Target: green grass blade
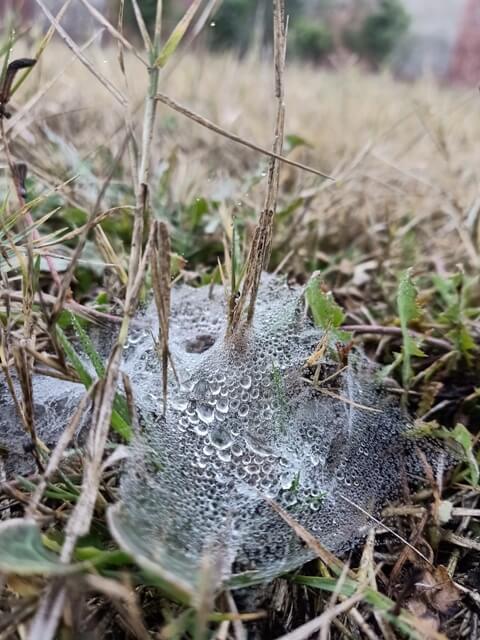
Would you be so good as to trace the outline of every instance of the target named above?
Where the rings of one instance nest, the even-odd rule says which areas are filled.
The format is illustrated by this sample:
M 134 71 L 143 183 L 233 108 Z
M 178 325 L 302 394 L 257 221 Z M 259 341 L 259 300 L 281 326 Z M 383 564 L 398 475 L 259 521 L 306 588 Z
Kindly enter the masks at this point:
M 58 338 L 61 345 L 64 350 L 68 360 L 75 370 L 82 384 L 88 389 L 92 386 L 93 380 L 83 363 L 61 328 L 57 325 L 56 329 Z M 114 400 L 111 421 L 112 426 L 116 433 L 128 442 L 132 439 L 133 431 L 128 419 L 128 413 L 125 399 L 117 394 Z M 100 368 L 104 368 L 102 363 Z
M 195 15 L 203 0 L 194 0 L 184 15 L 178 23 L 164 45 L 155 61 L 154 66 L 162 68 L 164 67 L 177 48 L 183 38 Z

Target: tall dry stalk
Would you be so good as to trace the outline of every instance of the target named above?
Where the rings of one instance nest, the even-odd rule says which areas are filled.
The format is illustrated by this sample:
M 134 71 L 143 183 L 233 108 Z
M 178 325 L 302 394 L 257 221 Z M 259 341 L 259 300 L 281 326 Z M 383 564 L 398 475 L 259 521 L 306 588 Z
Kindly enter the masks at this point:
M 168 379 L 168 364 L 171 359 L 169 348 L 169 325 L 171 292 L 170 287 L 170 256 L 171 252 L 170 239 L 167 226 L 164 222 L 155 221 L 153 225 L 153 244 L 151 254 L 151 263 L 152 285 L 155 303 L 159 320 L 159 333 L 157 346 L 161 360 L 162 370 L 163 414 L 166 410 Z
M 286 24 L 284 0 L 274 0 L 273 22 L 274 40 L 275 95 L 277 106 L 273 151 L 276 157 L 271 157 L 268 170 L 267 189 L 264 206 L 254 233 L 246 264 L 245 276 L 241 292 L 238 300 L 232 299 L 237 296 L 237 291 L 232 291 L 229 307 L 233 310 L 229 318 L 228 334 L 232 334 L 240 327 L 246 306 L 246 326 L 250 325 L 253 319 L 262 270 L 266 267 L 271 251 L 272 231 L 276 210 L 279 186 L 280 164 L 278 156 L 282 155 L 285 119 L 284 88 L 284 78 L 286 51 Z

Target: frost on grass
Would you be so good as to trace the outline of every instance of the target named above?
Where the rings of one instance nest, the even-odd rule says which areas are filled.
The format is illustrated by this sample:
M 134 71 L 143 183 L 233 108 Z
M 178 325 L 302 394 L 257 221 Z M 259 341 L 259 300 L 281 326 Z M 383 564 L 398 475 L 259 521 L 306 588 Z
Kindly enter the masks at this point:
M 413 445 L 404 437 L 409 424 L 395 401 L 382 391 L 372 364 L 358 352 L 350 353 L 347 363 L 338 363 L 333 344 L 327 349 L 318 373 L 318 384 L 312 384 L 312 372 L 304 367 L 322 337 L 305 313 L 303 291 L 268 277 L 261 287 L 253 326 L 242 336 L 227 340 L 222 289 L 194 289 L 184 286 L 174 289 L 170 330 L 170 348 L 180 385 L 170 372 L 167 409 L 162 415 L 161 370 L 152 335 L 157 335 L 158 325 L 153 304 L 140 319 L 144 327 L 133 332 L 125 351 L 124 368 L 132 380 L 141 426 L 121 483 L 121 502 L 110 511 L 109 523 L 118 542 L 135 556 L 138 562 L 191 591 L 206 552 L 220 558 L 220 578 L 238 585 L 265 579 L 304 564 L 313 555 L 268 503 L 266 497 L 278 503 L 334 553 L 344 552 L 372 523 L 361 509 L 375 515 L 386 500 L 398 493 L 404 471 L 421 472 Z M 43 380 L 42 402 L 51 407 L 50 395 L 57 387 Z M 50 412 L 50 425 L 56 425 Z

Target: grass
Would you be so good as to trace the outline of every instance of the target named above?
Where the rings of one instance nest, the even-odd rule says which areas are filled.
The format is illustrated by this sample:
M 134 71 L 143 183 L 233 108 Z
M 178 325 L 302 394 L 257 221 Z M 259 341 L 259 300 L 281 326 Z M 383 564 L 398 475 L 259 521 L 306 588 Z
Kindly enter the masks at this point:
M 175 51 L 185 29 L 185 20 L 163 45 L 146 37 L 135 55 L 113 26 L 104 49 L 96 41 L 70 52 L 60 37 L 43 39 L 40 59 L 8 105 L 13 118 L 4 120 L 1 247 L 1 364 L 7 383 L 15 370 L 23 393 L 17 399 L 27 430 L 32 431 L 27 409 L 32 370 L 45 370 L 91 383 L 76 353 L 78 341 L 103 379 L 86 396 L 75 420 L 91 404 L 94 417 L 88 459 L 68 447 L 75 424 L 70 425 L 53 453 L 34 440 L 38 474 L 1 483 L 0 516 L 15 530 L 14 545 L 0 549 L 0 557 L 11 561 L 0 600 L 0 637 L 23 637 L 27 619 L 44 639 L 51 625 L 67 637 L 78 637 L 80 621 L 99 626 L 104 637 L 241 638 L 255 624 L 259 638 L 355 638 L 459 638 L 478 629 L 478 528 L 479 306 L 478 280 L 480 224 L 478 153 L 480 102 L 476 90 L 440 88 L 427 79 L 412 85 L 399 84 L 386 73 L 366 76 L 353 66 L 332 72 L 292 62 L 283 73 L 286 112 L 283 154 L 291 161 L 335 177 L 335 181 L 283 164 L 276 193 L 272 158 L 260 152 L 271 148 L 273 125 L 281 116 L 281 100 L 275 100 L 270 56 L 212 55 L 196 45 Z M 127 381 L 117 386 L 120 352 L 137 302 L 155 292 L 162 320 L 169 303 L 160 279 L 166 268 L 160 248 L 169 242 L 155 220 L 169 221 L 172 276 L 197 286 L 229 276 L 239 292 L 238 275 L 246 277 L 249 246 L 272 247 L 267 267 L 303 284 L 315 270 L 322 273 L 318 288 L 309 288 L 309 303 L 327 329 L 348 331 L 383 368 L 384 377 L 412 413 L 415 437 L 435 436 L 456 442 L 462 461 L 453 471 L 436 477 L 426 463 L 424 488 L 387 507 L 382 515 L 388 529 L 377 523 L 364 544 L 345 562 L 334 558 L 291 518 L 290 523 L 300 537 L 315 549 L 319 560 L 265 588 L 263 599 L 238 611 L 232 593 L 210 594 L 208 566 L 194 602 L 141 569 L 114 547 L 105 518 L 106 506 L 115 500 L 119 469 L 102 464 L 130 436 L 135 412 Z M 100 360 L 84 331 L 91 321 L 106 323 L 115 319 L 120 326 L 120 338 L 107 361 Z M 8 164 L 26 162 L 26 204 L 18 177 L 13 190 Z M 24 38 L 15 42 L 14 57 L 34 56 L 36 50 Z M 256 234 L 255 221 L 277 207 L 272 231 L 266 223 Z M 42 535 L 26 521 L 14 520 L 27 514 L 42 524 Z M 159 66 L 147 73 L 141 60 L 148 58 Z M 249 276 L 254 301 L 257 267 Z M 149 258 L 163 273 L 150 274 Z M 255 149 L 236 142 L 235 136 L 253 143 Z M 162 343 L 162 356 L 166 364 L 169 345 Z M 217 125 L 210 128 L 190 111 Z M 418 546 L 428 562 L 411 551 Z M 155 101 L 157 92 L 171 99 Z M 23 224 L 25 210 L 33 223 Z M 89 68 L 78 60 L 86 55 Z

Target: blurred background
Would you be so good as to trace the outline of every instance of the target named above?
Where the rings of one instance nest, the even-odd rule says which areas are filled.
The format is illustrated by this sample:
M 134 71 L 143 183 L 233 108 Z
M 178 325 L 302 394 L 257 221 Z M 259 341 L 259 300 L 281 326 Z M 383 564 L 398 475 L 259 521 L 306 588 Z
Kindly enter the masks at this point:
M 331 269 L 336 278 L 359 263 L 395 272 L 414 263 L 445 269 L 466 259 L 475 269 L 480 263 L 480 207 L 477 141 L 480 137 L 480 0 L 286 0 L 289 19 L 286 79 L 286 123 L 284 152 L 294 161 L 312 166 L 338 178 L 334 183 L 284 165 L 270 269 L 283 265 L 299 279 L 317 269 Z M 35 0 L 0 0 L 0 43 L 4 52 L 11 48 L 13 57 L 39 57 L 33 71 L 11 100 L 13 116 L 4 126 L 15 158 L 29 165 L 29 197 L 42 197 L 61 181 L 66 185 L 35 208 L 34 219 L 59 208 L 44 225 L 49 233 L 65 228 L 74 235 L 86 219 L 114 163 L 116 169 L 102 202 L 114 211 L 102 224 L 123 270 L 128 262 L 132 221 L 130 207 L 135 201 L 128 157 L 124 154 L 125 108 L 108 87 L 107 81 L 127 100 L 137 134 L 141 131 L 143 109 L 148 80 L 145 68 L 136 56 L 124 47 L 122 65 L 118 43 L 81 0 L 71 0 L 60 24 L 79 47 L 74 54 L 57 32 L 39 56 L 39 44 L 49 28 L 49 20 Z M 235 219 L 246 248 L 264 198 L 268 162 L 264 157 L 201 126 L 160 103 L 153 137 L 150 199 L 155 217 L 170 220 L 174 251 L 187 263 L 193 277 L 202 282 L 220 278 L 216 270 Z M 271 146 L 276 109 L 273 89 L 271 0 L 203 0 L 180 46 L 159 75 L 159 91 L 230 132 L 264 147 Z M 87 242 L 84 262 L 76 274 L 76 291 L 89 296 L 93 285 L 104 286 L 103 262 L 110 262 L 96 236 Z M 163 0 L 162 43 L 191 5 L 191 0 Z M 141 56 L 147 57 L 130 0 L 126 1 L 122 30 Z M 114 25 L 118 25 L 119 0 L 87 0 Z M 153 29 L 156 0 L 138 0 L 148 28 Z M 57 245 L 56 253 L 69 255 L 76 245 L 74 236 Z M 41 0 L 48 13 L 57 14 L 65 0 Z M 79 59 L 79 49 L 96 72 L 96 77 Z M 0 197 L 9 186 L 0 173 Z
M 287 10 L 290 17 L 289 34 L 289 55 L 314 63 L 332 67 L 355 62 L 373 70 L 387 63 L 400 78 L 411 80 L 425 74 L 431 74 L 442 82 L 470 84 L 477 84 L 480 73 L 480 0 L 334 0 L 287 0 Z M 269 43 L 271 36 L 271 2 L 267 0 L 224 0 L 218 3 L 210 28 L 199 41 L 213 50 L 229 48 L 244 53 L 250 47 L 261 48 Z M 45 18 L 34 0 L 1 0 L 0 11 L 3 21 L 18 22 L 20 17 L 23 29 L 30 22 L 38 27 L 44 26 Z M 87 38 L 93 26 L 80 0 L 74 0 L 62 23 L 76 39 Z M 176 22 L 189 4 L 188 0 L 168 0 L 164 3 L 167 21 Z M 108 18 L 115 20 L 118 13 L 118 2 L 114 0 L 90 0 L 92 4 Z M 148 25 L 153 19 L 156 0 L 139 0 Z M 54 13 L 64 3 L 60 0 L 45 0 L 45 5 Z M 127 2 L 126 18 L 133 28 L 133 14 Z

